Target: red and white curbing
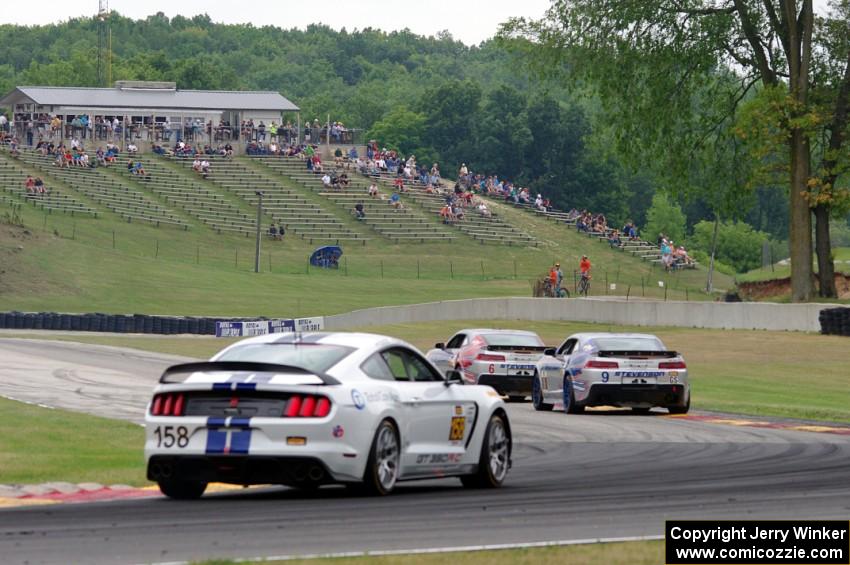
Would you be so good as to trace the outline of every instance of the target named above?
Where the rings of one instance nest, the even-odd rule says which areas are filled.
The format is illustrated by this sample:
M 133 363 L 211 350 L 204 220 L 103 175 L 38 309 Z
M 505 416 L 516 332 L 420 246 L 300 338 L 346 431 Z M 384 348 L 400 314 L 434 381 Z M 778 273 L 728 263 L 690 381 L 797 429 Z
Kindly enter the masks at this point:
M 155 487 L 138 488 L 127 485 L 112 485 L 106 486 L 96 483 L 47 482 L 33 485 L 16 485 L 0 484 L 0 507 L 26 506 L 74 502 L 89 502 L 119 499 L 142 498 L 160 496 L 159 490 Z

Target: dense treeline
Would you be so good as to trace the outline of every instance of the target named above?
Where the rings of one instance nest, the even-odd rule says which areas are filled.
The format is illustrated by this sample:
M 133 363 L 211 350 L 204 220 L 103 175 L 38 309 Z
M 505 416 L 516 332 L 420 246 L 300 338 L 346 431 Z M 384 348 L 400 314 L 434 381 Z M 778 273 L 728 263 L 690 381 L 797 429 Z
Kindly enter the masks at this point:
M 617 224 L 632 219 L 643 227 L 657 185 L 645 170 L 623 167 L 608 143 L 618 124 L 607 123 L 592 98 L 576 98 L 558 85 L 529 80 L 520 56 L 493 40 L 471 48 L 447 35 L 425 38 L 406 31 L 390 33 L 369 29 L 349 33 L 315 25 L 303 30 L 213 23 L 207 15 L 169 18 L 160 13 L 139 21 L 112 14 L 113 80 L 173 80 L 183 89 L 253 89 L 278 91 L 301 106 L 303 119 L 340 120 L 350 127 L 363 129 L 384 144 L 417 155 L 419 162 L 437 161 L 450 177 L 464 161 L 472 170 L 500 175 L 548 195 L 557 206 L 605 212 Z M 7 91 L 17 85 L 97 86 L 97 21 L 91 18 L 78 18 L 60 24 L 32 27 L 0 25 L 0 90 Z M 747 205 L 751 212 L 744 217 L 750 224 L 780 240 L 787 236 L 787 198 L 781 190 L 759 189 Z M 713 217 L 708 206 L 698 198 L 681 202 L 688 226 Z

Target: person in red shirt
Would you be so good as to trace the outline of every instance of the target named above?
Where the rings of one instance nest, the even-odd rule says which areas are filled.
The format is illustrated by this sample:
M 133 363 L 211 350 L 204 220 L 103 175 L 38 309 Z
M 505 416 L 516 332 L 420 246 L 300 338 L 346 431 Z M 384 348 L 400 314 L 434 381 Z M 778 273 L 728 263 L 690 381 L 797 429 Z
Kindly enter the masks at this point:
M 583 255 L 580 262 L 580 272 L 583 277 L 589 276 L 592 266 L 590 261 L 586 255 Z

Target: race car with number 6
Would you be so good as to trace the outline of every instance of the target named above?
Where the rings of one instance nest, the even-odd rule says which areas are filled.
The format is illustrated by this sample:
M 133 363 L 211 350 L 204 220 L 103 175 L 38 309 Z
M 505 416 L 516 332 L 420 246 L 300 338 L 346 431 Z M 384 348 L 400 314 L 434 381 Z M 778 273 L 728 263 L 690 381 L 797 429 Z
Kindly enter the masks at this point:
M 536 362 L 541 358 L 547 347 L 536 333 L 529 331 L 497 329 L 466 329 L 458 332 L 445 343 L 438 343 L 427 354 L 428 359 L 444 371 L 454 369 L 460 372 L 468 383 L 489 385 L 513 401 L 521 401 L 531 394 L 532 380 Z
M 501 398 L 488 386 L 464 386 L 460 375 L 452 371 L 445 376 L 411 345 L 394 338 L 366 333 L 302 333 L 265 335 L 243 340 L 222 350 L 208 362 L 177 365 L 165 370 L 145 412 L 147 478 L 157 483 L 164 494 L 174 498 L 200 498 L 210 481 L 237 484 L 278 484 L 311 489 L 324 484 L 337 483 L 357 485 L 374 494 L 389 494 L 398 481 L 454 476 L 470 487 L 499 487 L 511 468 L 511 428 Z
M 658 337 L 648 334 L 626 333 L 579 333 L 569 337 L 556 349 L 547 350 L 546 355 L 537 363 L 532 390 L 532 402 L 535 410 L 546 411 L 558 407 L 569 413 L 580 413 L 587 407 L 607 405 L 631 408 L 634 412 L 645 413 L 655 406 L 665 407 L 672 414 L 686 414 L 690 406 L 690 390 L 686 363 L 679 353 L 668 350 Z

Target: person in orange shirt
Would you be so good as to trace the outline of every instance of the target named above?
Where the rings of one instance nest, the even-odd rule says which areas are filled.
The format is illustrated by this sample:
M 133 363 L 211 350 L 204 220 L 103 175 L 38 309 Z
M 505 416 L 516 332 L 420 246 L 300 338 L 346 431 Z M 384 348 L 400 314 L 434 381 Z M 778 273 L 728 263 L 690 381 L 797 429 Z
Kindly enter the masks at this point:
M 580 270 L 582 277 L 589 277 L 590 271 L 592 266 L 590 261 L 586 255 L 582 255 L 580 262 Z

